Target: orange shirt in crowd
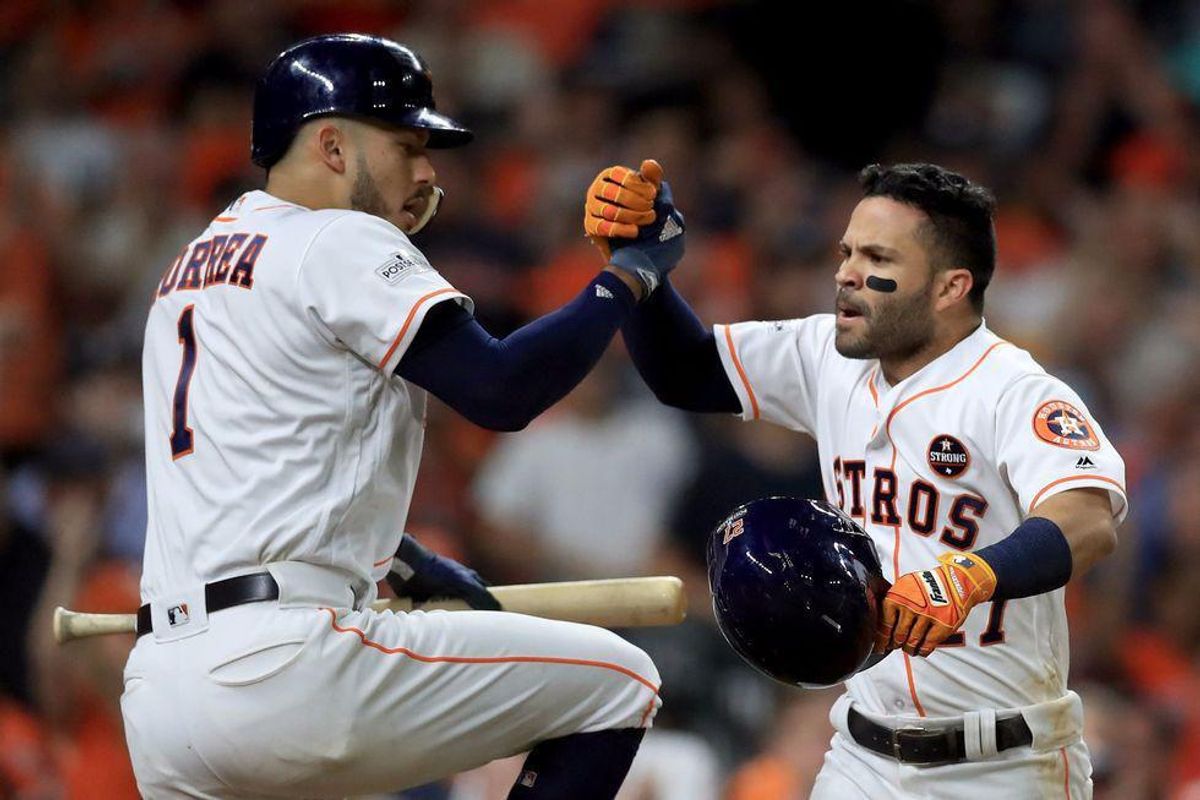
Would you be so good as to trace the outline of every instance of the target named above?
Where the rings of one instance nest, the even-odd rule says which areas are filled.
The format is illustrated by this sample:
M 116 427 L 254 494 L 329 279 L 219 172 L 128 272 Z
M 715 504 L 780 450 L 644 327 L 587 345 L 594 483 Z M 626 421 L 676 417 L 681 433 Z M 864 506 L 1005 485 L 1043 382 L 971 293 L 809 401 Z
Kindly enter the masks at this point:
M 3 745 L 0 749 L 0 795 L 36 798 L 48 798 L 61 796 L 58 772 L 50 749 L 42 722 L 18 704 L 0 696 L 0 741 Z
M 20 449 L 29 447 L 44 439 L 52 423 L 60 369 L 61 342 L 54 307 L 54 274 L 44 247 L 31 233 L 14 229 L 6 232 L 0 228 L 0 246 L 5 254 L 4 266 L 0 271 L 0 449 Z
M 139 794 L 126 746 L 122 722 L 110 711 L 110 706 L 97 698 L 84 695 L 72 726 L 70 739 L 59 744 L 56 749 L 68 800 L 138 800 Z
M 737 770 L 728 784 L 725 800 L 798 800 L 801 796 L 800 782 L 792 769 L 782 760 L 774 756 L 764 755 L 747 763 Z

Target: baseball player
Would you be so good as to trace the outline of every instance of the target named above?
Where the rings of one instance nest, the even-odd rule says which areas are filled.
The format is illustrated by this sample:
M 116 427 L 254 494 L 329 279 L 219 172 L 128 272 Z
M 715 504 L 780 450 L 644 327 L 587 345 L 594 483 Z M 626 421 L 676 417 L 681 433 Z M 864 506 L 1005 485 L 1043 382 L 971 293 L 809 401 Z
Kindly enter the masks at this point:
M 934 164 L 870 165 L 860 175 L 863 192 L 839 243 L 835 313 L 790 320 L 703 327 L 669 283 L 657 290 L 622 329 L 640 373 L 663 402 L 692 411 L 739 413 L 745 420 L 766 420 L 816 437 L 826 494 L 871 534 L 892 585 L 882 605 L 877 651 L 890 654 L 876 666 L 851 678 L 831 717 L 837 731 L 812 794 L 816 798 L 1090 798 L 1089 754 L 1081 738 L 1081 699 L 1067 688 L 1068 646 L 1063 587 L 1115 548 L 1115 529 L 1126 513 L 1123 462 L 1075 391 L 1043 370 L 1029 354 L 989 331 L 982 317 L 985 291 L 994 271 L 993 199 L 988 191 Z M 640 232 L 632 215 L 647 212 L 646 202 L 613 204 L 591 190 L 584 228 L 607 252 Z M 648 188 L 661 177 L 656 165 L 641 177 Z
M 393 791 L 531 749 L 511 798 L 612 800 L 659 705 L 659 674 L 646 654 L 604 629 L 489 611 L 392 614 L 368 609 L 384 576 L 404 595 L 457 595 L 481 610 L 498 606 L 474 571 L 431 553 L 401 532 L 416 479 L 429 391 L 481 426 L 516 431 L 570 390 L 590 369 L 635 306 L 668 272 L 659 240 L 632 243 L 568 305 L 497 341 L 471 315 L 471 302 L 440 276 L 408 238 L 431 220 L 440 197 L 429 151 L 466 144 L 472 133 L 435 109 L 429 72 L 413 51 L 387 40 L 355 34 L 308 39 L 283 52 L 268 67 L 256 90 L 251 159 L 267 170 L 266 189 L 241 195 L 180 251 L 155 292 L 146 327 L 143 364 L 149 517 L 137 642 L 127 663 L 122 709 L 138 786 L 146 798 L 339 797 Z

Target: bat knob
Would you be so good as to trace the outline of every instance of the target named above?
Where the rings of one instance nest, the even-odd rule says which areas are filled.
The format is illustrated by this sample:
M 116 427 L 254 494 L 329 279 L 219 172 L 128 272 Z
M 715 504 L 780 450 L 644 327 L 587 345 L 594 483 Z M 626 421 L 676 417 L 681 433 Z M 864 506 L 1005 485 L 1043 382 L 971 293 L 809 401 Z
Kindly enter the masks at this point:
M 68 612 L 63 607 L 59 606 L 54 609 L 53 616 L 53 632 L 56 643 L 62 644 L 66 641 L 65 636 L 65 617 Z

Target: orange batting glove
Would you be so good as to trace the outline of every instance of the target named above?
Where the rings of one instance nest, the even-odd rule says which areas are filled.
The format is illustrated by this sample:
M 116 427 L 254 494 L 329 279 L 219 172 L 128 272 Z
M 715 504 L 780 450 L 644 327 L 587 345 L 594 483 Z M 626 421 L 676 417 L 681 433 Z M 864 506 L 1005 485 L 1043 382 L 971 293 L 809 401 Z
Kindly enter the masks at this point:
M 883 600 L 877 633 L 876 652 L 886 653 L 898 647 L 910 655 L 925 657 L 960 627 L 974 606 L 991 598 L 996 588 L 996 577 L 990 565 L 976 555 L 947 552 L 938 557 L 940 565 L 933 569 L 904 574 L 896 581 Z
M 614 166 L 601 171 L 588 188 L 585 204 L 584 232 L 601 251 L 606 262 L 612 257 L 608 238 L 636 238 L 639 226 L 653 223 L 657 217 L 652 207 L 664 174 L 661 167 L 655 160 L 644 160 L 637 173 L 623 166 Z

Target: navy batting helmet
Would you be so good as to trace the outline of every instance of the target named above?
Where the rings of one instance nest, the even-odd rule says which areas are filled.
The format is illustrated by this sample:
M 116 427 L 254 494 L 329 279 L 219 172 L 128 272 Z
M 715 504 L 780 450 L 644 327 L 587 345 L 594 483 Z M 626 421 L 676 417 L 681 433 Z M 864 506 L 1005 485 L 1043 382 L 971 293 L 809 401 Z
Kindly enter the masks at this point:
M 335 34 L 314 37 L 300 42 L 280 53 L 269 65 L 256 86 L 252 127 L 252 162 L 268 169 L 284 155 L 301 123 L 326 114 L 355 117 L 430 131 L 429 148 L 449 148 L 468 144 L 474 134 L 459 123 L 435 110 L 431 74 L 417 53 L 389 39 L 359 34 Z
M 716 618 L 726 640 L 747 662 L 770 677 L 789 684 L 813 688 L 837 684 L 870 664 L 878 607 L 888 587 L 872 540 L 850 517 L 828 502 L 784 497 L 763 498 L 738 507 L 714 529 L 708 544 L 708 571 Z

